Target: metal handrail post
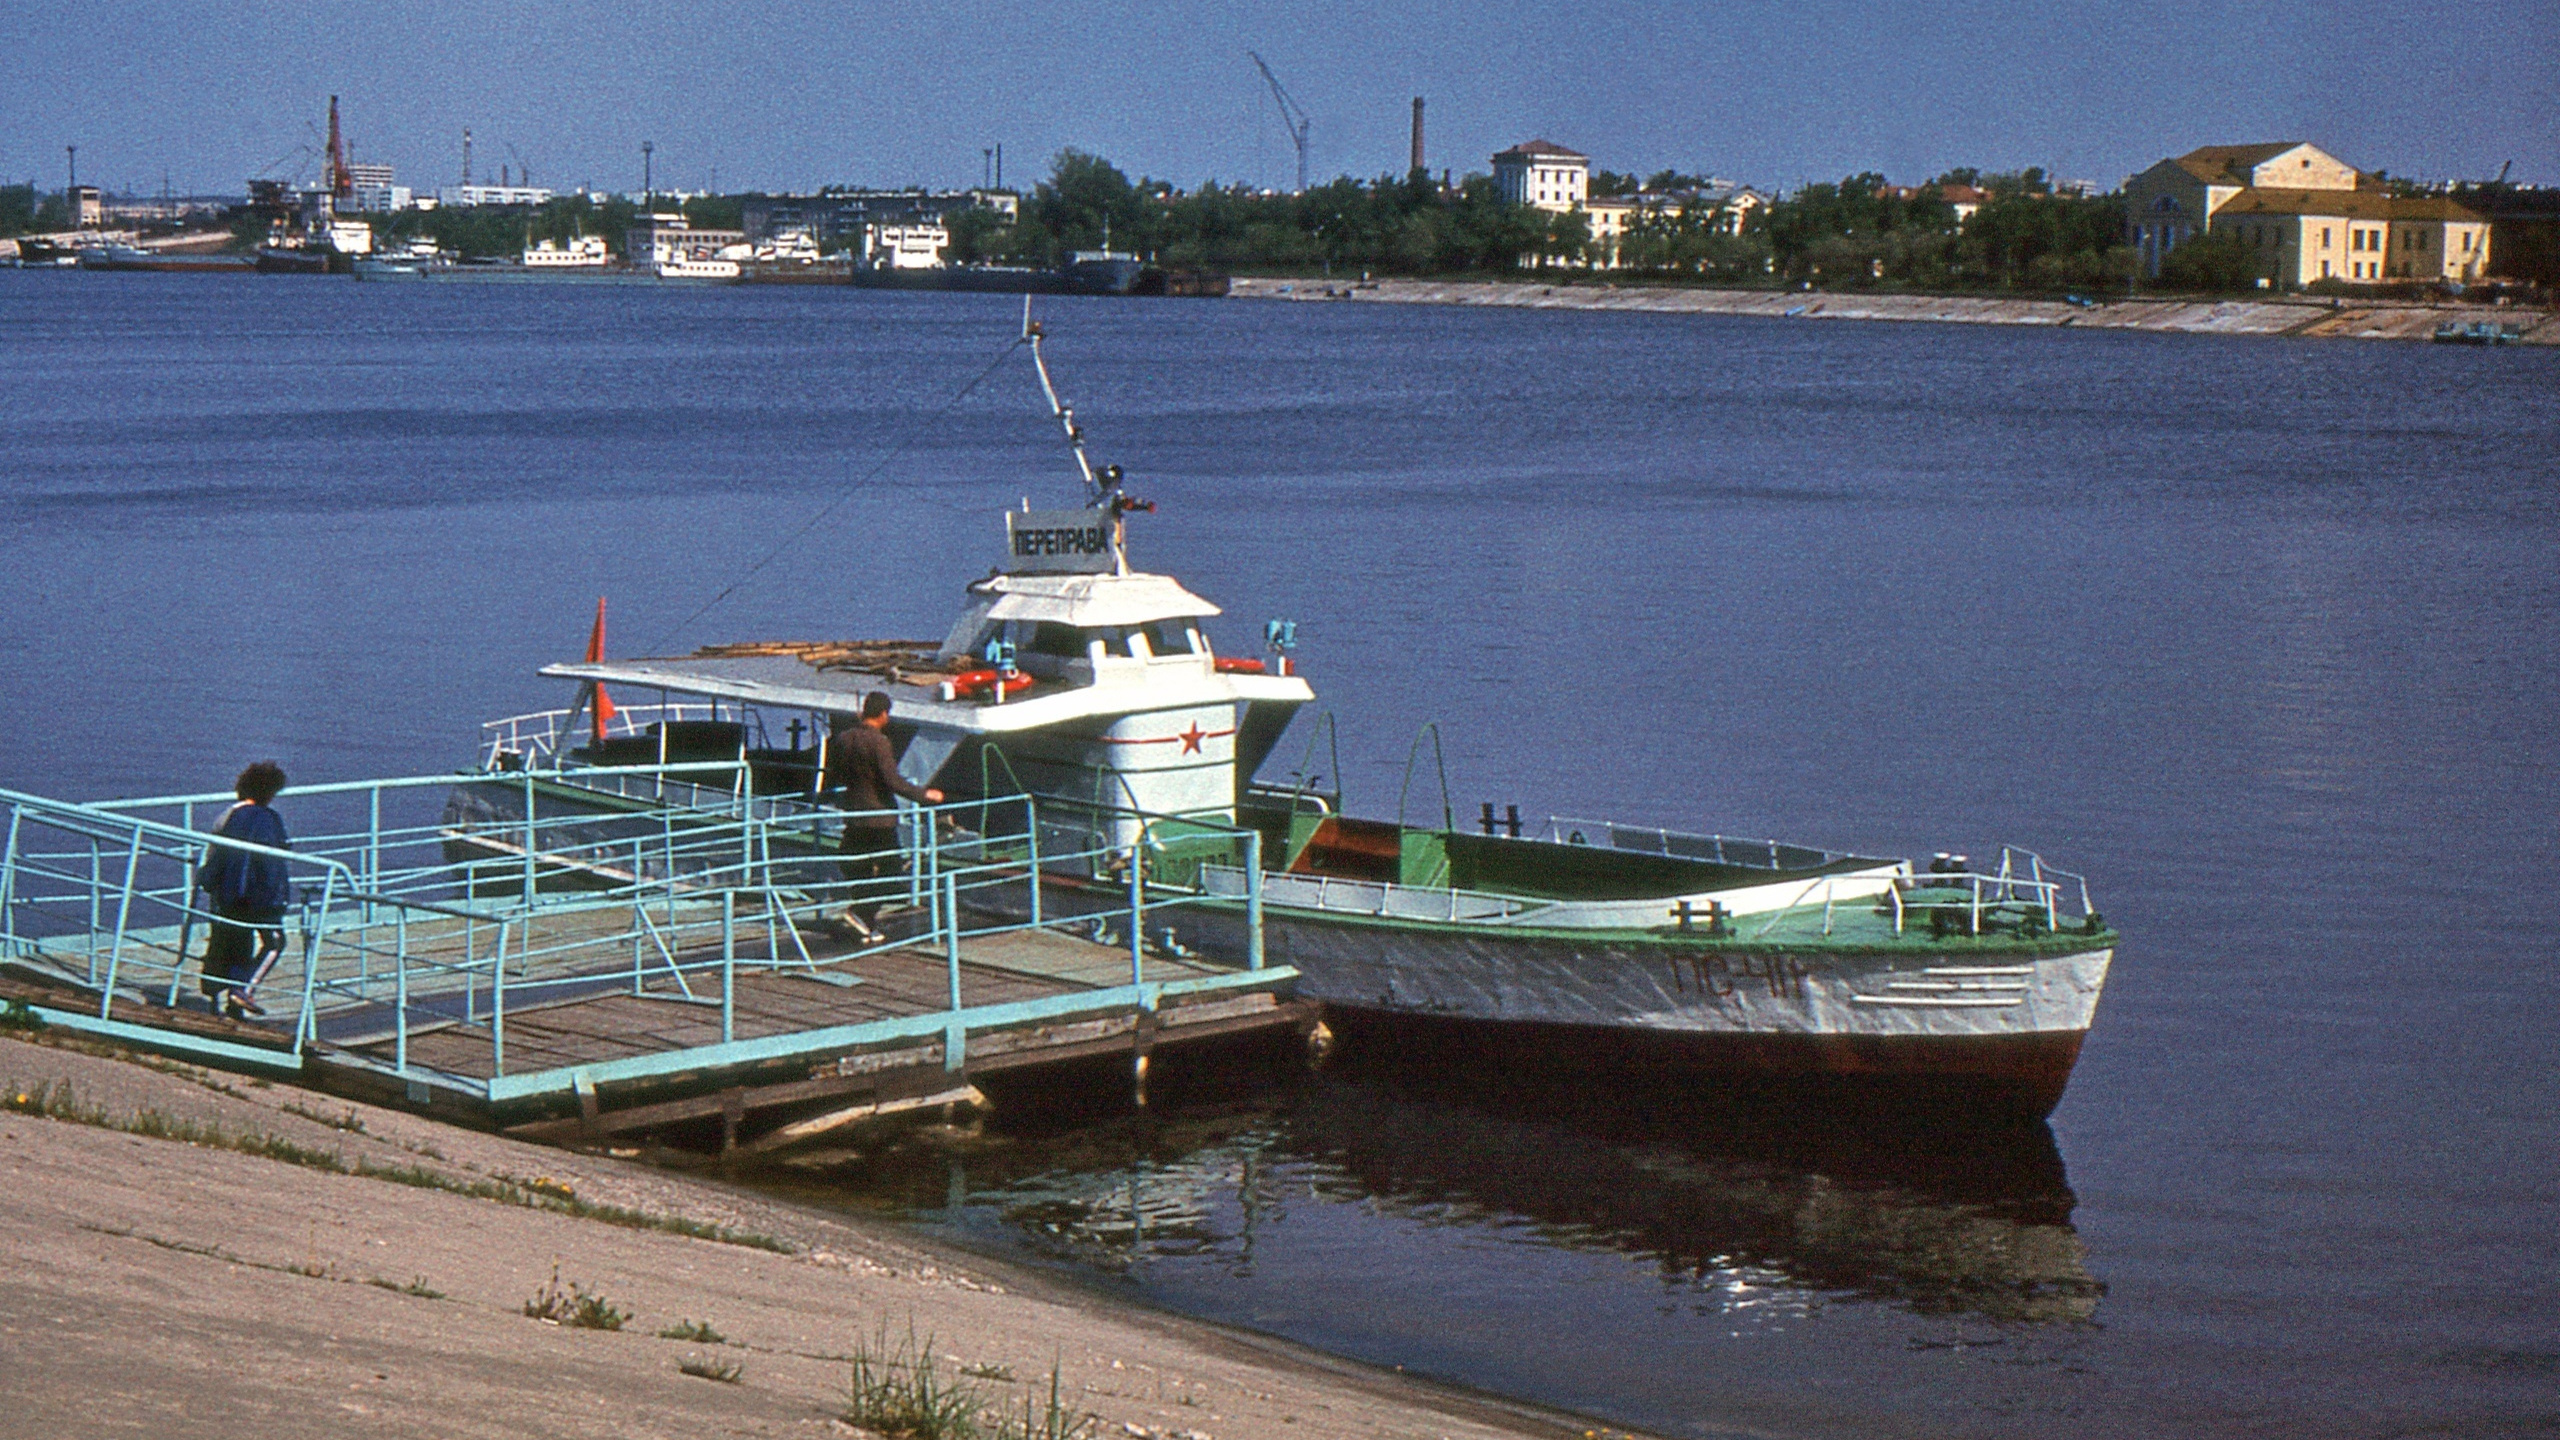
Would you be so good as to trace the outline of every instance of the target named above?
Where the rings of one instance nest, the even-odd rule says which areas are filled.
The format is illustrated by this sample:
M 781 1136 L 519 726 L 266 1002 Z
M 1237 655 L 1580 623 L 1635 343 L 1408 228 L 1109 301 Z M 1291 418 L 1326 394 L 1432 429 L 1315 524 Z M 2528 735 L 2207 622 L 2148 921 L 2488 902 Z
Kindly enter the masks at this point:
M 1143 984 L 1144 903 L 1143 896 L 1143 866 L 1145 825 L 1142 821 L 1137 844 L 1133 843 L 1129 852 L 1130 917 L 1129 928 L 1133 986 Z
M 1026 793 L 1023 798 L 1026 819 L 1028 880 L 1029 889 L 1028 908 L 1030 925 L 1037 929 L 1042 923 L 1042 876 L 1039 843 L 1039 823 L 1034 800 Z
M 963 1007 L 960 965 L 960 931 L 957 904 L 957 874 L 947 874 L 941 877 L 942 907 L 946 923 L 944 933 L 950 1008 L 955 1018 Z
M 1249 830 L 1244 834 L 1247 893 L 1247 945 L 1248 969 L 1256 971 L 1265 968 L 1264 918 L 1261 873 L 1261 833 L 1257 830 Z
M 744 762 L 744 732 L 742 724 L 738 772 L 733 780 L 733 794 L 739 807 L 741 827 L 741 882 L 754 877 L 756 864 L 756 822 L 753 811 L 753 791 L 752 768 Z
M 923 807 L 910 805 L 906 808 L 911 816 L 908 902 L 912 906 L 919 903 L 923 887 L 939 880 L 939 839 L 931 811 Z
M 536 848 L 535 793 L 533 772 L 528 768 L 523 779 L 525 813 L 524 822 L 524 898 L 529 904 L 537 894 L 535 856 Z
M 395 1072 L 405 1077 L 408 1072 L 408 983 L 406 968 L 405 940 L 395 959 Z
M 721 1004 L 721 1040 L 726 1045 L 734 1040 L 735 1009 L 734 1002 L 735 954 L 735 889 L 727 889 L 722 892 L 722 920 L 723 982 Z
M 643 993 L 643 943 L 645 924 L 645 901 L 635 882 L 632 898 L 632 993 L 636 998 Z M 640 841 L 635 839 L 635 876 L 639 855 Z
M 303 975 L 299 1008 L 295 1021 L 295 1054 L 299 1054 L 306 1040 L 316 1042 L 315 996 L 320 955 L 324 947 L 329 916 L 333 905 L 337 872 L 333 869 L 324 873 L 323 890 L 316 924 L 306 921 L 304 932 Z
M 143 836 L 141 829 L 136 827 L 129 849 L 124 881 L 117 911 L 117 921 L 109 957 L 105 982 L 101 989 L 100 1019 L 111 1018 L 112 999 L 126 937 Z
M 676 897 L 675 890 L 676 868 L 672 837 L 673 810 L 662 806 L 660 811 L 662 819 L 662 845 L 663 879 L 666 886 L 666 923 L 671 929 L 675 924 Z M 662 771 L 657 777 L 662 787 L 664 777 Z
M 175 903 L 179 913 L 180 923 L 164 1004 L 171 1009 L 176 1009 L 195 918 L 193 880 L 196 867 L 196 851 L 186 849 L 175 856 L 181 867 L 180 885 Z M 6 879 L 0 879 L 0 908 L 5 906 Z
M 492 1069 L 493 1077 L 502 1077 L 504 1073 L 504 1010 L 506 950 L 513 920 L 501 920 L 497 952 L 494 959 L 491 1015 Z
M 5 848 L 0 848 L 0 941 L 5 941 L 11 951 L 15 949 L 14 911 L 18 852 L 24 811 L 12 804 Z
M 88 983 L 94 986 L 98 981 L 97 960 L 97 939 L 101 926 L 100 904 L 103 881 L 102 856 L 98 839 L 93 835 L 90 839 L 91 861 L 88 900 L 89 917 L 85 941 L 85 948 L 88 965 Z

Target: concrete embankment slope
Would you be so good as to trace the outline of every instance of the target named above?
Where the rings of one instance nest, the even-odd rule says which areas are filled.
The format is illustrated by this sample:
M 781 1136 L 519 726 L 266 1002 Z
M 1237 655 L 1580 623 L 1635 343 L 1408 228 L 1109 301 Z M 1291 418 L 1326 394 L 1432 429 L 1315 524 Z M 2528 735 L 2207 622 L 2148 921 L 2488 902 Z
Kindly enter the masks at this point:
M 851 1351 L 930 1336 L 945 1381 L 974 1385 L 1019 1419 L 1024 1398 L 1044 1404 L 1054 1364 L 1066 1408 L 1095 1416 L 1090 1434 L 1160 1439 L 1579 1436 L 1585 1428 L 1111 1302 L 986 1260 L 941 1251 L 895 1230 L 769 1201 L 713 1181 L 513 1141 L 252 1079 L 0 1037 L 0 1430 L 0 1436 L 415 1436 L 420 1437 L 862 1435 L 842 1422 Z M 565 1296 L 582 1290 L 630 1316 L 619 1331 L 544 1323 L 523 1307 L 555 1283 Z M 709 1324 L 719 1338 L 660 1336 L 686 1324 Z
M 1236 297 L 1765 316 L 1799 319 L 1910 321 L 2134 330 L 2175 333 L 2429 340 L 2440 324 L 2488 322 L 2523 330 L 2522 343 L 2560 344 L 2560 320 L 2552 311 L 2507 307 L 2344 302 L 2334 308 L 2324 299 L 2219 301 L 2127 300 L 2082 307 L 2055 300 L 1811 292 L 1734 291 L 1665 286 L 1387 280 L 1359 283 L 1239 278 L 1230 292 Z

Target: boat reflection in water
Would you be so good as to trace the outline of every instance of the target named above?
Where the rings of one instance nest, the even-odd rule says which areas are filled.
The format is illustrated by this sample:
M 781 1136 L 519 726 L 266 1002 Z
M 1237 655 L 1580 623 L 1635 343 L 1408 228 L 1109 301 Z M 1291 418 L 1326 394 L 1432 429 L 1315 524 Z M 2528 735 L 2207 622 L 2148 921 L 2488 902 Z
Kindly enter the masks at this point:
M 1449 1263 L 1447 1247 L 1413 1244 L 1415 1230 L 1458 1230 L 1503 1243 L 1459 1248 L 1490 1268 L 1522 1246 L 1650 1260 L 1671 1303 L 1724 1313 L 1866 1300 L 1914 1312 L 2003 1323 L 2090 1321 L 2105 1293 L 2070 1222 L 2074 1202 L 2051 1131 L 2043 1122 L 1936 1136 L 1799 1111 L 1745 1110 L 1718 1096 L 1613 1094 L 1594 1104 L 1503 1090 L 1500 1077 L 1443 1073 L 1434 1078 L 1329 1071 L 1254 1097 L 1165 1097 L 1146 1113 L 1026 1116 L 998 1101 L 1003 1124 L 978 1137 L 911 1138 L 877 1154 L 838 1157 L 826 1179 L 979 1243 L 1145 1284 L 1169 1264 L 1252 1284 L 1257 1268 L 1302 1265 L 1309 1243 L 1327 1246 L 1329 1264 L 1383 1272 Z M 1365 1217 L 1353 1223 L 1309 1222 L 1317 1209 Z M 1275 1265 L 1274 1245 L 1299 1251 Z

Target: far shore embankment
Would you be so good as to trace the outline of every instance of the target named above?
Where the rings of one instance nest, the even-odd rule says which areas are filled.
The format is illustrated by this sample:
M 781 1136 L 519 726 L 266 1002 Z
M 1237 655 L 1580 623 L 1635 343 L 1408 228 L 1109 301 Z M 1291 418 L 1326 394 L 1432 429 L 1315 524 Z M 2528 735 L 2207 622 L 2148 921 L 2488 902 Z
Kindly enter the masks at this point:
M 2442 324 L 2490 322 L 2521 332 L 2517 343 L 2560 345 L 2560 313 L 2540 308 L 2302 297 L 2259 300 L 2121 299 L 2080 306 L 2062 300 L 1853 292 L 1729 290 L 1677 286 L 1583 282 L 1380 280 L 1364 281 L 1239 277 L 1232 282 L 1231 296 L 1245 298 L 1706 314 L 1798 319 L 1960 323 L 2199 334 L 2428 341 Z
M 10 1398 L 0 1435 L 198 1437 L 643 1437 L 872 1435 L 844 1420 L 853 1353 L 898 1361 L 903 1347 L 929 1344 L 941 1385 L 970 1387 L 1020 1434 L 1026 1406 L 1043 1434 L 1054 1369 L 1060 1411 L 1088 1419 L 1073 1432 L 1118 1440 L 1315 1440 L 1320 1437 L 1492 1440 L 1586 1435 L 1591 1426 L 1119 1302 L 1014 1266 L 954 1251 L 886 1222 L 781 1203 L 712 1178 L 539 1146 L 256 1079 L 0 1030 L 0 1386 Z

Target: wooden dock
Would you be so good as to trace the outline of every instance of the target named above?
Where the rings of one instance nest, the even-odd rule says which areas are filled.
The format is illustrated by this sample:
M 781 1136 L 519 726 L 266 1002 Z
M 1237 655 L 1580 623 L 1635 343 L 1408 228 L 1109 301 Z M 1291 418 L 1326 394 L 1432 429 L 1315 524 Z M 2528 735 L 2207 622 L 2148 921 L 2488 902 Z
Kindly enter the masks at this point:
M 218 1065 L 284 1074 L 324 1089 L 553 1140 L 599 1142 L 717 1119 L 722 1150 L 769 1149 L 867 1119 L 979 1099 L 979 1080 L 1053 1070 L 1143 1087 L 1153 1051 L 1232 1038 L 1280 1042 L 1315 1025 L 1315 1007 L 1293 999 L 1293 969 L 1205 962 L 1170 943 L 1182 906 L 1233 902 L 1131 886 L 1123 902 L 1034 923 L 1025 860 L 932 830 L 885 938 L 857 944 L 826 919 L 845 903 L 831 866 L 777 858 L 759 816 L 683 810 L 683 832 L 712 861 L 563 892 L 534 883 L 492 895 L 449 855 L 450 831 L 365 832 L 361 844 L 285 857 L 319 873 L 287 920 L 288 946 L 257 992 L 271 1014 L 245 1022 L 212 1014 L 197 981 L 208 921 L 184 882 L 203 855 L 201 834 L 110 809 L 0 792 L 12 848 L 0 856 L 0 1000 L 20 1000 L 40 1022 Z M 351 785 L 346 796 L 380 811 L 378 795 Z M 588 837 L 564 828 L 563 849 Z M 418 862 L 395 867 L 402 844 Z

